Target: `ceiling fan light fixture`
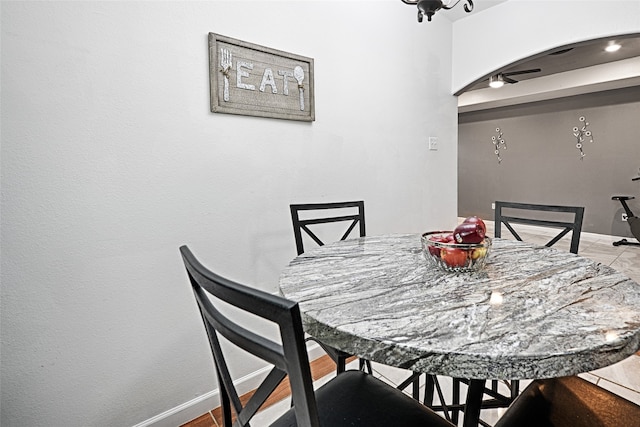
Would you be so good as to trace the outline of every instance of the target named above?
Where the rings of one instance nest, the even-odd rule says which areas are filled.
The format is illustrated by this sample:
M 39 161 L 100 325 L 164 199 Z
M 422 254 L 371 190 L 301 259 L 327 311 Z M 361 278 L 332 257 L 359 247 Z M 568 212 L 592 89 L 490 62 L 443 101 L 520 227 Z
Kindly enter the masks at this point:
M 618 51 L 621 47 L 621 45 L 615 42 L 611 42 L 606 46 L 605 51 L 610 52 L 610 53 Z
M 499 88 L 503 86 L 504 84 L 504 80 L 502 76 L 503 75 L 498 74 L 497 75 L 491 76 L 490 79 L 489 86 L 492 88 Z

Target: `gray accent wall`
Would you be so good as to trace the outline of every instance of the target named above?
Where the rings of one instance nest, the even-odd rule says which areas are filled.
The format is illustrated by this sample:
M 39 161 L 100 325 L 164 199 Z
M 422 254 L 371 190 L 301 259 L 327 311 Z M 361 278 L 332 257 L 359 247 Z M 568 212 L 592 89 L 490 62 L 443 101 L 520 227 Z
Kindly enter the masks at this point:
M 631 236 L 628 225 L 620 219 L 623 212 L 620 202 L 611 200 L 612 195 L 628 195 L 637 197 L 628 203 L 636 215 L 640 215 L 640 181 L 630 180 L 639 175 L 640 161 L 640 86 L 525 104 L 459 114 L 458 178 L 458 216 L 476 215 L 493 220 L 492 202 L 497 200 L 546 204 L 577 205 L 586 207 L 583 231 L 620 236 Z M 593 135 L 594 143 L 586 141 L 583 148 L 586 155 L 581 162 L 573 131 L 573 126 L 581 126 L 579 116 L 585 116 Z M 495 135 L 497 126 L 501 128 L 508 148 L 501 152 L 502 162 L 498 164 L 491 138 Z

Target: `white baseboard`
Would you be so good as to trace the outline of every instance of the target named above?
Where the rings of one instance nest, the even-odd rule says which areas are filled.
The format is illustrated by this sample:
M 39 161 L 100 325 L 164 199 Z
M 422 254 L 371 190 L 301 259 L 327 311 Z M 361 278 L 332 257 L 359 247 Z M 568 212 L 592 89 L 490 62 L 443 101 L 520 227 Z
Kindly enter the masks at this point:
M 599 239 L 608 240 L 612 242 L 625 238 L 627 239 L 631 236 L 624 236 L 608 235 L 597 233 L 581 231 L 581 236 L 585 238 L 590 238 L 594 240 Z M 517 226 L 518 230 L 533 232 L 539 232 L 545 228 L 543 227 L 524 224 L 518 224 Z M 493 237 L 494 224 L 494 220 L 484 220 L 484 221 L 489 229 L 492 230 L 490 237 Z M 461 223 L 466 218 L 458 217 L 458 223 Z M 510 235 L 508 230 L 504 229 L 508 236 Z M 549 234 L 552 234 L 552 231 L 549 231 Z M 570 233 L 568 239 L 570 239 Z
M 206 413 L 219 406 L 220 404 L 219 390 L 216 388 L 196 398 L 175 407 L 135 425 L 134 427 L 177 427 Z M 257 371 L 251 373 L 239 379 L 235 382 L 239 393 L 243 394 L 256 389 L 272 367 L 266 367 Z M 310 361 L 317 359 L 325 354 L 321 347 L 316 343 L 310 342 L 307 349 Z

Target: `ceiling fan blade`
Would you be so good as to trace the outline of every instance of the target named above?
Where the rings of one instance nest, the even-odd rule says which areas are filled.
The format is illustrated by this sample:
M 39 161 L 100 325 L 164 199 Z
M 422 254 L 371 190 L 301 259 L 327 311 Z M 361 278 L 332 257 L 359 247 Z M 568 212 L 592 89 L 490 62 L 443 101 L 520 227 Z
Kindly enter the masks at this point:
M 519 82 L 515 80 L 510 78 L 503 75 L 503 81 L 507 83 L 512 84 L 518 83 Z
M 550 53 L 549 55 L 553 56 L 556 55 L 561 55 L 566 53 L 574 49 L 573 47 L 569 47 L 555 52 Z
M 539 72 L 542 70 L 539 68 L 536 69 L 532 69 L 517 71 L 502 73 L 503 76 L 507 76 L 525 74 Z

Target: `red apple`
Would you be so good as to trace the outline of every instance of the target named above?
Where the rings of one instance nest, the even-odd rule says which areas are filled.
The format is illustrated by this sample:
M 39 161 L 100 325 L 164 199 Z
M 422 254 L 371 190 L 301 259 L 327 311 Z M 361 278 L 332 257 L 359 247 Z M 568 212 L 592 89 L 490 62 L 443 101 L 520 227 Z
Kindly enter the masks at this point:
M 479 224 L 479 225 L 486 236 L 486 226 L 483 220 L 480 218 L 476 216 L 472 216 L 467 218 L 462 222 L 464 223 L 468 223 Z
M 446 243 L 448 242 L 447 237 L 440 235 L 432 235 L 434 236 L 429 236 L 428 240 L 437 242 Z M 429 253 L 435 256 L 440 257 L 441 253 L 441 249 L 438 247 L 432 246 L 428 246 Z
M 475 244 L 479 243 L 483 241 L 485 236 L 485 232 L 482 227 L 479 223 L 464 222 L 454 229 L 453 236 L 456 243 Z
M 440 251 L 441 251 L 439 247 L 428 245 L 428 250 L 431 255 L 438 257 L 440 257 Z M 429 237 L 429 240 L 432 241 L 438 241 L 437 239 L 432 236 L 433 237 Z
M 446 248 L 441 250 L 441 258 L 448 266 L 453 267 L 460 267 L 464 266 L 467 258 L 467 254 L 465 250 L 454 248 Z

